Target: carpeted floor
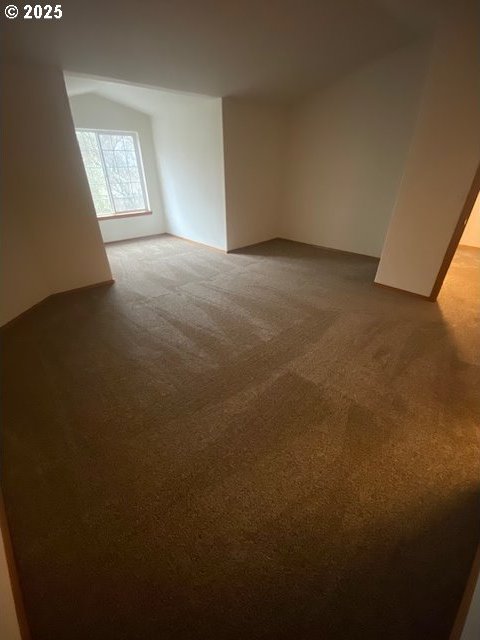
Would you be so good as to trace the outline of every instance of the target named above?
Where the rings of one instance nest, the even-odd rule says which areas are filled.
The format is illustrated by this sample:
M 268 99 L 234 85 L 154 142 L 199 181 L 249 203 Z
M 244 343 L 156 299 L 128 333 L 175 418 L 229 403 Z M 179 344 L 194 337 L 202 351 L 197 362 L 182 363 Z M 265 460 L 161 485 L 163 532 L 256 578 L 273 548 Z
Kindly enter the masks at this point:
M 109 246 L 108 250 L 116 285 L 52 299 L 5 332 L 3 343 L 3 489 L 33 640 L 364 640 L 447 640 L 480 535 L 479 411 L 480 407 L 480 250 L 463 249 L 458 252 L 437 305 L 372 286 L 377 260 L 339 254 L 286 241 L 273 241 L 228 255 L 167 236 Z

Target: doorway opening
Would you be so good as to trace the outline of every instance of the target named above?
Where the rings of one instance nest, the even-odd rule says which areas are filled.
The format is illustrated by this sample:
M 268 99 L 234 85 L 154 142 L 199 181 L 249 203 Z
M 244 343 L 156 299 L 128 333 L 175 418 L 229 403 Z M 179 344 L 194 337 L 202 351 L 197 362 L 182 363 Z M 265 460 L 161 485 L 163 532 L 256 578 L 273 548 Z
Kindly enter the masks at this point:
M 474 269 L 475 257 L 480 255 L 480 164 L 479 164 L 456 226 L 430 296 L 430 300 L 435 301 L 438 297 L 450 268 L 454 258 L 464 255 L 466 259 L 471 255 L 472 267 Z

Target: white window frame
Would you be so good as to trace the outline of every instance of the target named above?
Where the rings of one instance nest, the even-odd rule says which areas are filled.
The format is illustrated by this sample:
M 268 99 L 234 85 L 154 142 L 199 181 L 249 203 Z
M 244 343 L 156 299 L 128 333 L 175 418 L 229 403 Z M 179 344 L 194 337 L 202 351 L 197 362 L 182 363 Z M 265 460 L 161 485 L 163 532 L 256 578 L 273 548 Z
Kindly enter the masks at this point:
M 137 131 L 133 131 L 82 127 L 75 127 L 75 131 L 92 133 L 95 135 L 100 154 L 106 185 L 113 208 L 115 209 L 115 203 L 110 184 L 102 147 L 99 138 L 99 134 L 120 135 L 125 135 L 133 137 L 134 149 L 139 173 L 142 192 L 145 205 L 145 209 L 137 209 L 125 211 L 114 211 L 110 213 L 102 214 L 95 213 L 98 219 L 112 218 L 151 213 L 141 149 L 139 136 Z

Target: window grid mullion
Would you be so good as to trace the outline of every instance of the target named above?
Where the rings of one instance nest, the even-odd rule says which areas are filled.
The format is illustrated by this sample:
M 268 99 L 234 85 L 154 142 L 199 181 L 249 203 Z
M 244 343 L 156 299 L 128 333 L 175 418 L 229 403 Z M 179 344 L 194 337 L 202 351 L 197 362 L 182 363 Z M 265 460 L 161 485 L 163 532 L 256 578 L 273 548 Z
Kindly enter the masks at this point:
M 103 149 L 101 145 L 99 136 L 98 132 L 95 132 L 96 139 L 98 147 L 100 151 L 100 155 L 101 159 L 103 172 L 104 172 L 105 180 L 111 203 L 114 213 L 118 213 L 117 210 L 111 189 L 110 183 L 104 156 Z

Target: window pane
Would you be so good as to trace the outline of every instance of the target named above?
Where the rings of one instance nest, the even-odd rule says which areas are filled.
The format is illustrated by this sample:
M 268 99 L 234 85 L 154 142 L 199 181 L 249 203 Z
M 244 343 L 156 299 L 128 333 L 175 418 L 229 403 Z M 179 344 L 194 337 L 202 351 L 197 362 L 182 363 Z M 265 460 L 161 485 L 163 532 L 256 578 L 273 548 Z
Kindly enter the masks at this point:
M 137 160 L 138 146 L 134 135 L 102 133 L 99 137 L 104 159 L 107 176 L 116 212 L 146 209 L 146 203 L 142 186 L 143 180 Z
M 103 169 L 101 154 L 95 133 L 91 131 L 76 131 L 77 136 L 88 180 L 96 212 L 97 216 L 105 215 L 114 213 L 114 207 L 109 194 L 105 175 Z
M 141 185 L 139 182 L 134 182 L 131 184 L 132 190 L 132 195 L 136 196 L 143 197 L 143 193 Z
M 101 145 L 104 150 L 111 150 L 112 148 L 112 136 L 108 135 L 100 134 Z
M 127 166 L 132 167 L 137 167 L 137 163 L 136 156 L 135 152 L 133 150 L 131 151 L 127 151 L 126 154 Z
M 127 211 L 144 210 L 147 206 L 143 173 L 138 163 L 140 151 L 135 134 L 99 132 L 83 130 L 77 131 L 77 135 L 96 211 L 99 216 Z
M 144 204 L 143 195 L 142 196 L 138 196 L 138 195 L 133 198 L 133 210 L 137 210 L 142 209 L 144 208 Z

